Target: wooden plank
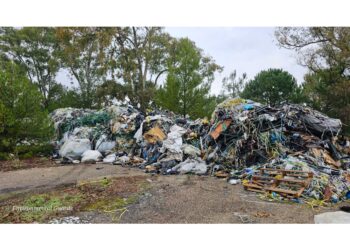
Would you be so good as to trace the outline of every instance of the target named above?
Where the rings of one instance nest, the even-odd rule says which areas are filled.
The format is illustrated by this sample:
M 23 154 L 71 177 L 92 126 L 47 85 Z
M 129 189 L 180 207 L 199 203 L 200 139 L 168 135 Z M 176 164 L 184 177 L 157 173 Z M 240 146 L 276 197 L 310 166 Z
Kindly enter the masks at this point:
M 296 197 L 300 197 L 303 192 L 307 186 L 309 186 L 312 180 L 313 176 L 313 172 L 308 172 L 297 170 L 289 170 L 266 168 L 260 169 L 260 175 L 253 175 L 250 183 L 243 184 L 245 189 L 250 191 L 259 192 L 275 192 L 285 197 L 289 197 L 291 198 Z M 278 175 L 282 175 L 282 178 L 274 178 Z
M 293 195 L 295 195 L 299 193 L 296 191 L 289 190 L 277 188 L 264 187 L 263 189 L 274 192 L 279 193 L 283 193 Z
M 262 193 L 266 193 L 266 191 L 262 190 L 255 189 L 251 188 L 247 188 L 248 191 L 250 191 Z
M 297 191 L 285 189 L 280 188 L 276 187 L 261 186 L 254 184 L 250 183 L 247 183 L 243 184 L 245 189 L 250 191 L 261 192 L 263 193 L 268 191 L 269 192 L 275 192 L 281 194 L 279 195 L 295 197 L 300 197 L 305 188 L 306 187 L 302 187 Z
M 296 183 L 300 184 L 305 185 L 307 184 L 306 180 L 290 179 L 276 179 L 272 177 L 264 176 L 253 175 L 252 178 L 254 180 L 258 179 L 261 180 L 259 179 L 266 180 L 272 180 L 282 182 Z
M 219 137 L 222 132 L 223 131 L 227 129 L 231 123 L 233 121 L 230 119 L 223 121 L 219 123 L 215 129 L 210 133 L 211 137 L 215 140 Z
M 296 170 L 286 170 L 278 169 L 266 168 L 262 168 L 264 169 L 260 169 L 260 173 L 263 174 L 276 175 L 281 174 L 284 176 L 301 177 L 306 178 L 311 177 L 311 178 L 313 177 L 313 173 L 312 172 L 308 172 Z M 265 173 L 266 172 L 268 173 Z
M 257 185 L 246 183 L 248 184 L 244 184 L 246 187 L 251 188 L 255 188 L 264 190 L 271 191 L 279 193 L 280 192 L 293 195 L 297 193 L 298 192 L 290 190 L 277 188 L 267 187 L 261 187 Z
M 311 172 L 309 172 L 298 170 L 290 170 L 280 169 L 266 168 L 262 168 L 259 170 L 274 171 L 282 172 L 291 173 L 305 173 L 307 174 Z

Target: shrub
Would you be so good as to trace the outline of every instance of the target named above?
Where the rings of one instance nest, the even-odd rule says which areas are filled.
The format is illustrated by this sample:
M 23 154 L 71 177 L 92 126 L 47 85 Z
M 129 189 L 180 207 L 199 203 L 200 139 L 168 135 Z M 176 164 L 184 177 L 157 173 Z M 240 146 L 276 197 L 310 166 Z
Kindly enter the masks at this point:
M 52 154 L 54 149 L 53 145 L 49 144 L 43 144 L 37 145 L 33 144 L 35 145 L 22 145 L 16 146 L 15 151 L 18 155 L 19 158 L 23 159 L 30 158 L 37 155 L 41 155 L 48 156 Z
M 43 98 L 35 85 L 30 83 L 26 75 L 19 66 L 11 62 L 0 63 L 0 146 L 0 152 L 14 152 L 16 143 L 21 140 L 28 139 L 34 139 L 39 142 L 47 141 L 53 135 L 53 128 L 47 112 L 42 106 Z

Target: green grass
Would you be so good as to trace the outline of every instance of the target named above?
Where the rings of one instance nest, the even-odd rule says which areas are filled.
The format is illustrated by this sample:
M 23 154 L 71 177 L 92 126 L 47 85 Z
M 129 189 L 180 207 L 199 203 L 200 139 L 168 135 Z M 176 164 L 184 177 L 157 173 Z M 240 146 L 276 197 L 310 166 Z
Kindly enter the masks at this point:
M 52 194 L 38 194 L 32 195 L 23 200 L 23 202 L 17 206 L 26 209 L 23 211 L 17 211 L 19 216 L 20 220 L 24 222 L 42 222 L 46 220 L 53 215 L 55 215 L 61 211 L 68 211 L 72 209 L 77 204 L 82 200 L 82 195 L 60 194 L 61 193 L 56 194 L 50 193 Z
M 62 188 L 42 193 L 34 193 L 19 195 L 6 195 L 0 196 L 1 205 L 0 206 L 0 223 L 44 223 L 49 221 L 54 218 L 73 215 L 79 212 L 93 212 L 109 214 L 113 222 L 118 222 L 129 206 L 137 201 L 141 194 L 150 187 L 149 183 L 145 183 L 144 180 L 135 180 L 131 184 L 128 180 L 124 180 L 125 185 L 120 183 L 120 179 L 103 178 L 98 180 L 83 183 L 74 187 Z M 131 188 L 132 185 L 137 185 L 137 189 Z

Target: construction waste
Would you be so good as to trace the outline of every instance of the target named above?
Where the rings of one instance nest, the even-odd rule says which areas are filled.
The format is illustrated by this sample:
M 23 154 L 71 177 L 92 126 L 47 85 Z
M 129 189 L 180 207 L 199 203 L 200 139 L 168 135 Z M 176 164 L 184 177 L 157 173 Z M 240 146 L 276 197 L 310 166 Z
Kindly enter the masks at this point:
M 193 121 L 167 111 L 155 109 L 145 114 L 128 104 L 110 106 L 98 111 L 68 108 L 55 110 L 51 115 L 57 134 L 58 157 L 62 158 L 62 163 L 83 162 L 100 162 L 108 164 L 137 167 L 147 172 L 167 175 L 172 174 L 188 174 L 209 175 L 227 179 L 230 184 L 242 184 L 246 190 L 262 193 L 267 199 L 278 200 L 286 199 L 301 202 L 313 200 L 334 203 L 350 198 L 350 171 L 350 140 L 340 134 L 342 124 L 340 120 L 331 118 L 306 106 L 286 103 L 275 107 L 268 106 L 249 100 L 237 98 L 227 100 L 217 106 L 210 120 L 206 118 Z

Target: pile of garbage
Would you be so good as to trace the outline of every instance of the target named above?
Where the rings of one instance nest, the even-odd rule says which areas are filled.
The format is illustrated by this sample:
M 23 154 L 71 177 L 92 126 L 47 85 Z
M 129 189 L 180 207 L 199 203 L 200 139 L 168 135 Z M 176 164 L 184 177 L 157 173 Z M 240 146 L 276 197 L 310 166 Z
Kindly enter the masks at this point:
M 210 175 L 226 179 L 233 184 L 242 183 L 247 190 L 270 194 L 276 197 L 298 199 L 303 197 L 334 202 L 350 198 L 350 187 L 348 169 L 350 165 L 350 141 L 345 137 L 340 135 L 342 125 L 340 120 L 330 118 L 319 112 L 305 106 L 285 103 L 275 107 L 271 107 L 249 100 L 234 98 L 225 101 L 217 106 L 210 120 L 206 118 L 193 121 L 170 112 L 155 109 L 145 114 L 128 104 L 110 106 L 98 111 L 68 108 L 55 110 L 51 115 L 57 134 L 57 157 L 62 157 L 62 163 L 99 162 L 137 167 L 150 173 L 171 174 L 182 174 L 191 173 L 201 175 Z

